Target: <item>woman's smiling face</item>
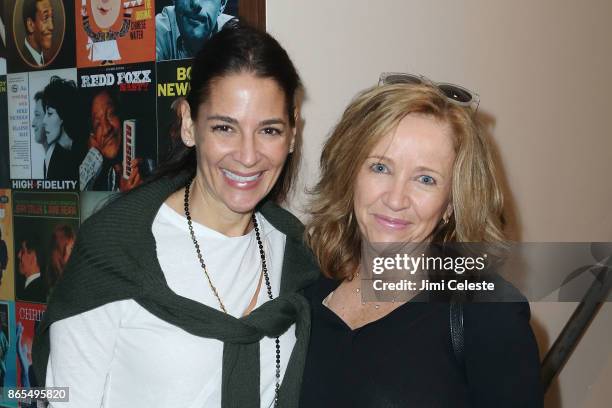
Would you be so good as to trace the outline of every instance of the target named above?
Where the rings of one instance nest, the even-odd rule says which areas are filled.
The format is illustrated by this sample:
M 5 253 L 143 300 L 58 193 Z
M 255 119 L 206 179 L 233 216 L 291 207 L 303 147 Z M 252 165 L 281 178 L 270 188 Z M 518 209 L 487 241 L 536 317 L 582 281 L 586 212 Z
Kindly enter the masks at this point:
M 449 126 L 430 116 L 418 114 L 409 114 L 401 120 L 395 130 L 382 138 L 376 145 L 360 169 L 356 179 L 354 201 L 354 213 L 359 226 L 362 238 L 370 242 L 421 242 L 428 239 L 441 220 L 449 217 L 452 211 L 450 199 L 453 166 L 455 158 L 454 139 Z
M 191 131 L 183 131 L 183 139 L 187 145 L 195 144 L 198 163 L 198 175 L 202 181 L 206 201 L 223 210 L 243 214 L 250 212 L 270 192 L 280 175 L 295 137 L 295 128 L 290 124 L 284 92 L 273 79 L 256 77 L 248 72 L 225 76 L 212 81 L 208 98 L 200 106 Z

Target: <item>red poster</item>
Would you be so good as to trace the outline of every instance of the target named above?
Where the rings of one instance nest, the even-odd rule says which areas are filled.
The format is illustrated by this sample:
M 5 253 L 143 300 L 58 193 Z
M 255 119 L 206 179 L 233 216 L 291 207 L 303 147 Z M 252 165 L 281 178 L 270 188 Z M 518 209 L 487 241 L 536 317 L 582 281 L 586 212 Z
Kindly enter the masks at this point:
M 17 349 L 17 383 L 18 387 L 36 387 L 41 385 L 36 383 L 33 371 L 31 353 L 32 347 L 32 343 L 36 329 L 41 321 L 46 310 L 46 305 L 42 304 L 21 302 L 16 302 L 16 317 Z

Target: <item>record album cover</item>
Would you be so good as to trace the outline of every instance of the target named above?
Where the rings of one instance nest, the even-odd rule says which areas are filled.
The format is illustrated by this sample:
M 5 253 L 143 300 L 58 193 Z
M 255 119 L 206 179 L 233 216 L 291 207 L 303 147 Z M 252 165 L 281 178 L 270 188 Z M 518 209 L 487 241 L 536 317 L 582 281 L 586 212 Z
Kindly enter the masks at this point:
M 238 5 L 238 0 L 214 1 L 159 0 L 157 0 L 155 21 L 156 35 L 156 60 L 160 61 L 193 58 L 209 38 L 224 27 L 237 23 Z
M 83 122 L 84 116 L 79 105 L 76 82 L 76 68 L 57 70 L 47 70 L 27 73 L 9 74 L 7 80 L 10 170 L 11 186 L 15 189 L 78 190 L 78 167 L 84 152 Z
M 157 159 L 157 147 L 155 103 L 155 62 L 147 63 L 78 69 L 78 82 L 81 104 L 86 110 L 88 143 L 89 148 L 79 167 L 80 190 L 109 191 L 126 191 L 140 184 L 154 169 Z
M 53 69 L 75 67 L 74 6 L 72 0 L 3 0 L 5 12 L 7 16 L 6 33 L 6 38 L 8 54 L 8 72 L 13 73 L 33 71 L 43 69 Z
M 158 158 L 160 163 L 164 162 L 174 145 L 182 142 L 180 138 L 179 102 L 186 97 L 189 90 L 189 84 L 192 59 L 186 59 L 184 60 L 163 61 L 157 62 L 157 103 L 158 125 Z
M 43 386 L 37 383 L 33 370 L 31 353 L 33 340 L 36 330 L 42 319 L 46 310 L 46 305 L 42 304 L 23 302 L 15 302 L 16 340 L 16 344 L 17 386 L 25 388 Z
M 89 67 L 131 63 L 151 61 L 155 61 L 155 26 L 154 13 L 155 9 L 154 0 L 75 0 L 76 54 L 78 67 Z
M 72 252 L 79 226 L 79 198 L 78 193 L 62 192 L 35 192 L 13 191 L 13 214 L 16 299 L 21 301 L 36 302 L 44 303 L 61 277 Z

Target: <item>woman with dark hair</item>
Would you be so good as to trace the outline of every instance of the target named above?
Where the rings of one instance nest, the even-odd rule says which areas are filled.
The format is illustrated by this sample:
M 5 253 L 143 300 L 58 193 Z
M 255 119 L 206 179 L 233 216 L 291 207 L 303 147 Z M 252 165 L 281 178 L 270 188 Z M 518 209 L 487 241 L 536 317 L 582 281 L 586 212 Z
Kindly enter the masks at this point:
M 297 292 L 318 277 L 316 263 L 302 242 L 303 228 L 298 220 L 278 205 L 290 191 L 299 162 L 301 141 L 296 129 L 296 95 L 300 87 L 299 76 L 285 50 L 270 35 L 250 27 L 224 29 L 208 40 L 193 62 L 189 96 L 181 104 L 181 143 L 154 179 L 122 196 L 88 219 L 81 227 L 72 256 L 53 293 L 34 348 L 35 371 L 47 386 L 70 386 L 70 406 L 250 407 L 271 406 L 296 407 L 309 333 L 309 309 L 306 300 Z
M 49 83 L 43 90 L 42 99 L 43 117 L 41 122 L 42 136 L 42 144 L 45 150 L 44 178 L 55 180 L 76 180 L 78 172 L 78 161 L 76 155 L 77 150 L 75 140 L 79 130 L 77 124 L 80 116 L 77 110 L 77 88 L 74 81 L 61 78 L 57 76 L 52 76 Z
M 322 170 L 312 203 L 309 242 L 325 276 L 305 292 L 312 305 L 312 328 L 301 399 L 301 407 L 503 407 L 543 407 L 537 347 L 529 322 L 529 305 L 513 286 L 488 271 L 477 276 L 457 268 L 446 272 L 439 261 L 464 260 L 456 255 L 475 252 L 469 245 L 496 251 L 487 254 L 503 254 L 504 238 L 502 227 L 503 198 L 490 143 L 476 119 L 477 96 L 459 86 L 444 84 L 438 86 L 422 78 L 406 74 L 383 74 L 380 85 L 362 92 L 349 105 L 325 145 L 321 159 Z M 495 286 L 493 292 L 465 292 L 450 280 L 466 284 L 487 281 Z M 391 273 L 373 269 L 382 260 Z M 414 267 L 395 266 L 397 256 Z

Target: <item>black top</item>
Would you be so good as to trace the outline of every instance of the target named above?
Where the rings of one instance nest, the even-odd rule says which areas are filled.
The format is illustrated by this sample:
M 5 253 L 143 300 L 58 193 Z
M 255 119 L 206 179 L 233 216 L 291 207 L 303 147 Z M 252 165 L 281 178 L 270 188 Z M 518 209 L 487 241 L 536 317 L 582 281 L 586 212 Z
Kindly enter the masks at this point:
M 449 303 L 420 303 L 421 295 L 404 304 L 382 318 L 352 331 L 337 315 L 321 303 L 326 296 L 340 284 L 336 281 L 322 278 L 305 291 L 311 304 L 312 316 L 311 337 L 302 384 L 301 403 L 302 408 L 351 407 L 362 408 L 421 407 L 513 407 L 543 407 L 543 397 L 539 379 L 539 357 L 534 335 L 529 325 L 530 312 L 528 302 L 464 304 L 465 371 L 456 362 L 451 343 L 449 321 Z
M 50 158 L 46 175 L 46 179 L 53 180 L 78 180 L 78 164 L 74 152 L 70 150 L 66 150 L 57 142 Z
M 17 294 L 18 299 L 23 301 L 38 302 L 45 302 L 47 299 L 47 288 L 42 278 L 39 277 L 30 282 L 30 284 Z

